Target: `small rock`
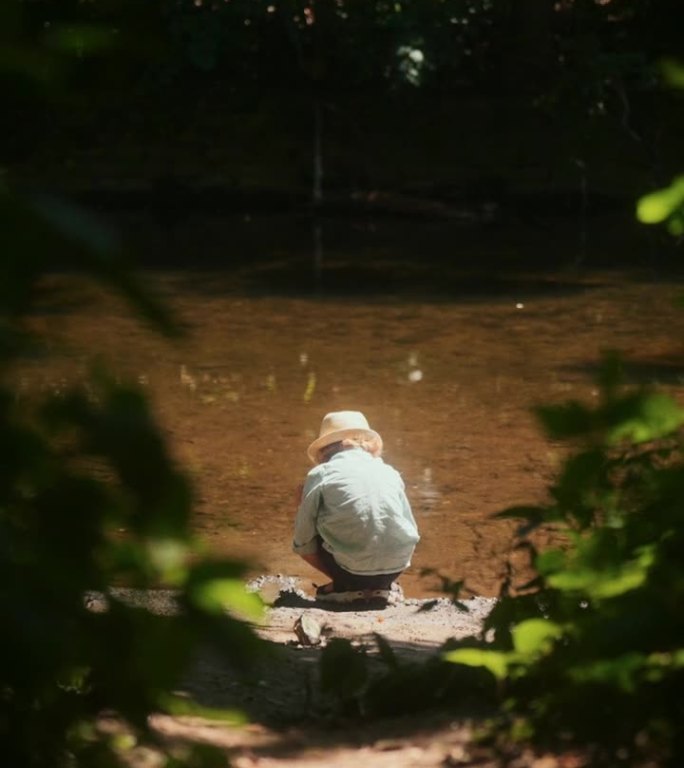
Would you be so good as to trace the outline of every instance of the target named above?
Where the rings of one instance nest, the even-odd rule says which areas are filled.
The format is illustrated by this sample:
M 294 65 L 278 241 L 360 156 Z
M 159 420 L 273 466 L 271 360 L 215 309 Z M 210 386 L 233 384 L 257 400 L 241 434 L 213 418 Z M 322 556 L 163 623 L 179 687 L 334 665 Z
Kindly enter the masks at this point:
M 308 598 L 304 591 L 298 585 L 299 579 L 278 574 L 274 576 L 262 575 L 251 580 L 246 583 L 246 588 L 248 592 L 258 592 L 262 600 L 268 605 L 285 604 L 283 597 L 296 602 Z
M 109 607 L 107 599 L 105 595 L 94 593 L 87 593 L 84 598 L 84 604 L 86 609 L 94 613 L 104 613 L 108 611 Z
M 401 586 L 397 583 L 393 582 L 391 586 L 389 599 L 388 600 L 389 605 L 398 605 L 404 602 L 405 598 L 403 590 Z
M 313 646 L 321 643 L 321 637 L 322 629 L 319 623 L 308 614 L 304 613 L 296 620 L 294 627 L 294 631 L 299 641 L 303 645 L 309 645 Z
M 471 762 L 471 758 L 467 751 L 463 745 L 456 745 L 444 757 L 443 765 L 450 767 L 462 766 L 467 763 Z

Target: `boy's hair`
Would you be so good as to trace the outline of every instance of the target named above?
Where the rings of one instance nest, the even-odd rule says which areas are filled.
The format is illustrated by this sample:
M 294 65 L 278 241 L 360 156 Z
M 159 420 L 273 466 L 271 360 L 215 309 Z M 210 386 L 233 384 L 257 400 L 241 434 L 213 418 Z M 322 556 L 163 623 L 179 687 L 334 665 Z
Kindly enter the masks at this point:
M 378 449 L 375 443 L 372 439 L 363 437 L 349 437 L 339 441 L 335 442 L 321 448 L 318 454 L 319 463 L 325 463 L 337 453 L 354 448 L 361 448 L 375 456 L 380 456 L 382 451 Z

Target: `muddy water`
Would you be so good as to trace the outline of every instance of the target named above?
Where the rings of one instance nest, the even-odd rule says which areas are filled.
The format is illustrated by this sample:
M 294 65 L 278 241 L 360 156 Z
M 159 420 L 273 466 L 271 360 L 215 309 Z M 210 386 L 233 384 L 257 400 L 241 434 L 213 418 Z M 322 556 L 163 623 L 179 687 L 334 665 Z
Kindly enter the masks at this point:
M 385 439 L 385 458 L 402 472 L 422 535 L 411 570 L 402 578 L 406 592 L 416 596 L 433 593 L 439 579 L 420 575 L 424 568 L 461 580 L 476 594 L 495 595 L 510 551 L 512 524 L 492 520 L 491 515 L 509 505 L 540 500 L 559 460 L 561 448 L 542 439 L 529 409 L 536 403 L 576 398 L 589 402 L 597 396 L 592 377 L 603 349 L 622 350 L 630 379 L 636 382 L 648 381 L 684 400 L 684 313 L 672 305 L 682 285 L 615 270 L 569 272 L 566 265 L 531 272 L 502 266 L 483 268 L 475 256 L 464 270 L 463 261 L 422 262 L 393 257 L 392 249 L 351 255 L 336 251 L 316 255 L 304 248 L 296 258 L 273 247 L 262 260 L 181 270 L 161 265 L 145 276 L 175 311 L 188 333 L 180 343 L 166 342 L 136 322 L 119 300 L 70 276 L 50 277 L 48 295 L 60 297 L 35 323 L 55 340 L 52 357 L 24 370 L 21 387 L 48 389 L 84 376 L 95 351 L 124 374 L 138 381 L 149 393 L 176 455 L 192 474 L 197 494 L 195 529 L 213 551 L 250 556 L 254 572 L 283 573 L 319 580 L 290 550 L 295 490 L 309 467 L 304 449 L 317 433 L 321 417 L 329 410 L 360 409 Z M 218 241 L 205 228 L 175 246 L 194 250 Z M 514 560 L 514 580 L 525 577 L 524 563 Z

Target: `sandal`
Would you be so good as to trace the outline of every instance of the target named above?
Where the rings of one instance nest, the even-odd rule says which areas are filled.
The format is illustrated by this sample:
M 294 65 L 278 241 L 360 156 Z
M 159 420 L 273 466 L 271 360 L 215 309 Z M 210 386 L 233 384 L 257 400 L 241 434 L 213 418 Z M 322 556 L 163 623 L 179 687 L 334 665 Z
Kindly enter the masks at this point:
M 323 587 L 319 587 L 316 592 L 316 600 L 323 602 L 327 602 L 339 604 L 371 603 L 386 606 L 390 598 L 390 590 L 373 589 L 346 591 L 335 591 L 331 589 L 325 589 L 330 585 L 324 585 Z
M 325 596 L 334 592 L 334 582 L 330 582 L 320 586 L 314 585 L 316 588 L 316 592 L 315 594 L 317 599 Z

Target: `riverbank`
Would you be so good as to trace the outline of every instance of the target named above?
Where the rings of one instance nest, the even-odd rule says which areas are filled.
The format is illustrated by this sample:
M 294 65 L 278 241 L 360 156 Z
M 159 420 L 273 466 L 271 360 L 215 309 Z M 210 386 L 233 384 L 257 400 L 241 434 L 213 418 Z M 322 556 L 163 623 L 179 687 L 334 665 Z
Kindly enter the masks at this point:
M 248 671 L 232 666 L 230 648 L 201 648 L 183 679 L 182 692 L 202 708 L 242 711 L 249 721 L 277 728 L 309 721 L 323 722 L 339 714 L 334 698 L 323 694 L 319 679 L 320 654 L 334 640 L 345 639 L 355 649 L 366 656 L 371 667 L 381 668 L 379 646 L 384 641 L 400 664 L 422 663 L 439 655 L 446 640 L 479 634 L 486 618 L 496 602 L 495 598 L 475 597 L 456 602 L 446 598 L 421 599 L 403 598 L 384 608 L 373 608 L 362 605 L 336 605 L 319 602 L 300 587 L 304 582 L 291 577 L 267 576 L 253 580 L 246 585 L 248 591 L 258 593 L 265 602 L 262 620 L 251 624 L 255 634 L 264 642 L 254 667 Z M 120 588 L 111 590 L 111 598 L 158 615 L 174 615 L 178 613 L 175 593 L 168 590 L 136 590 Z M 86 603 L 91 611 L 107 611 L 108 598 L 98 592 L 87 595 Z
M 440 645 L 448 638 L 477 634 L 496 600 L 476 597 L 463 601 L 461 607 L 446 599 L 410 599 L 381 610 L 352 610 L 321 606 L 305 593 L 299 581 L 282 577 L 268 577 L 255 585 L 272 604 L 267 607 L 263 622 L 254 627 L 270 649 L 249 676 L 238 676 L 217 653 L 204 648 L 187 674 L 181 693 L 201 706 L 226 709 L 239 708 L 249 718 L 246 724 L 232 725 L 197 716 L 152 715 L 148 723 L 170 752 L 182 760 L 192 746 L 209 744 L 222 752 L 233 768 L 345 768 L 352 765 L 367 768 L 442 768 L 449 766 L 488 768 L 589 768 L 591 756 L 575 750 L 541 753 L 522 743 L 499 743 L 481 738 L 480 722 L 474 715 L 436 709 L 392 717 L 346 717 L 330 706 L 317 683 L 321 651 L 335 638 L 347 638 L 358 651 L 364 649 L 371 664 L 380 665 L 376 635 L 384 637 L 402 664 L 426 662 L 438 654 Z M 115 590 L 117 597 L 155 612 L 174 611 L 173 593 Z M 296 627 L 303 614 L 314 620 L 322 629 L 320 644 L 303 643 Z M 129 751 L 129 763 L 136 768 L 152 768 L 158 764 L 156 751 L 142 746 Z M 118 726 L 115 720 L 103 718 L 101 727 L 115 732 Z M 273 598 L 276 583 L 286 587 Z

